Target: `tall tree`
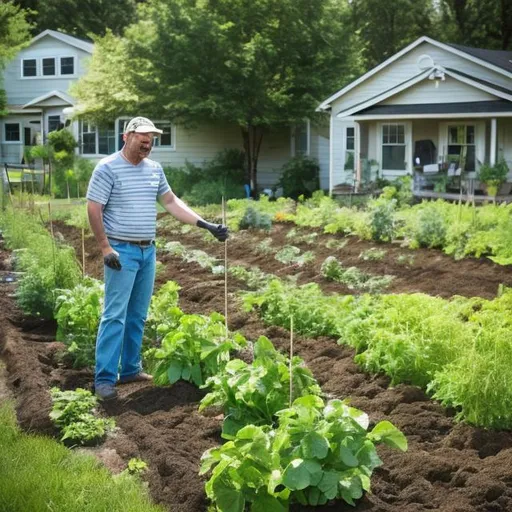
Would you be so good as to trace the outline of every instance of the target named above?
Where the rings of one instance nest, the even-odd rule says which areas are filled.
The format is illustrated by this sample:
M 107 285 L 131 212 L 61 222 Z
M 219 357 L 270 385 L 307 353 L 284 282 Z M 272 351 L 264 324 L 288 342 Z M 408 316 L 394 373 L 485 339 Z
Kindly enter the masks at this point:
M 503 50 L 512 50 L 512 0 L 442 0 L 440 3 L 442 23 L 445 28 L 444 40 L 476 47 Z
M 89 73 L 78 85 L 75 92 L 83 106 L 82 114 L 95 119 L 104 119 L 106 110 L 111 118 L 121 114 L 143 112 L 149 115 L 164 116 L 185 124 L 199 122 L 206 119 L 236 123 L 240 128 L 247 159 L 248 174 L 253 191 L 257 190 L 257 164 L 263 136 L 275 128 L 300 122 L 313 113 L 319 102 L 342 85 L 352 80 L 360 70 L 354 35 L 349 28 L 347 2 L 337 0 L 176 0 L 152 0 L 140 11 L 141 21 L 127 29 L 124 40 L 110 36 L 97 41 L 96 55 L 92 60 Z
M 431 0 L 394 0 L 386 2 L 379 0 L 352 0 L 350 3 L 352 11 L 352 21 L 355 29 L 360 35 L 363 45 L 363 55 L 367 69 L 374 67 L 422 35 L 432 35 L 436 32 L 433 22 L 436 15 L 435 2 Z
M 26 19 L 28 12 L 22 9 L 11 1 L 0 3 L 0 73 L 4 69 L 9 60 L 13 58 L 22 47 L 27 44 L 30 38 L 30 26 Z M 0 115 L 5 115 L 6 98 L 4 89 L 0 87 Z
M 90 34 L 105 35 L 107 28 L 116 34 L 121 34 L 127 25 L 136 21 L 136 0 L 15 0 L 22 7 L 31 9 L 33 12 L 30 19 L 34 25 L 33 31 L 34 35 L 46 29 L 57 30 L 78 37 L 87 38 Z

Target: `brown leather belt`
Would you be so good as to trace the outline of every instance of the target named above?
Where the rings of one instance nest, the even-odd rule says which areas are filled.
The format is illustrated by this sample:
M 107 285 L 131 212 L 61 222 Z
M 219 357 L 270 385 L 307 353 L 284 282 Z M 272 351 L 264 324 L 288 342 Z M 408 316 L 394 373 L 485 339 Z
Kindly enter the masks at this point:
M 107 237 L 115 241 L 132 244 L 135 245 L 143 247 L 147 247 L 152 245 L 155 243 L 154 240 L 125 240 L 112 237 Z

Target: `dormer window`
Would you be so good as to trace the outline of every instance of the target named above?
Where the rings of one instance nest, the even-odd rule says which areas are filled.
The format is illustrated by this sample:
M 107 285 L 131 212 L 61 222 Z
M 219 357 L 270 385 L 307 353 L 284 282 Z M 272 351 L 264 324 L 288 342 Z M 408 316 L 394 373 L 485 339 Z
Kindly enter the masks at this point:
M 51 57 L 53 58 L 43 58 L 42 61 L 42 66 L 43 76 L 56 76 L 55 58 Z
M 35 59 L 24 59 L 22 63 L 22 68 L 23 76 L 26 77 L 32 77 L 37 76 L 37 60 Z

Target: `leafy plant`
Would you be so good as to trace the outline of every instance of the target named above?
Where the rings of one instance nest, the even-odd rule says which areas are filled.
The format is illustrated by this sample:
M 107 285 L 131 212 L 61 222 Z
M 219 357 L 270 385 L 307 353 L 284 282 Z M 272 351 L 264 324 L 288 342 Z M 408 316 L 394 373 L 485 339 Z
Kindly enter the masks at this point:
M 209 316 L 185 314 L 175 306 L 167 311 L 167 318 L 156 329 L 158 334 L 162 339 L 161 347 L 148 349 L 145 353 L 145 357 L 148 361 L 156 384 L 160 386 L 174 383 L 181 379 L 192 382 L 198 386 L 203 385 L 206 379 L 220 371 L 230 359 L 230 351 L 239 349 L 246 344 L 245 338 L 237 333 L 231 334 L 226 331 L 224 317 L 218 313 L 213 313 Z
M 365 261 L 379 261 L 383 260 L 387 252 L 387 251 L 383 249 L 371 248 L 369 249 L 364 251 L 360 253 L 359 258 Z
M 304 505 L 322 505 L 333 499 L 343 500 L 352 505 L 369 489 L 373 470 L 382 464 L 374 445 L 383 443 L 403 451 L 407 450 L 407 439 L 388 421 L 381 421 L 368 433 L 369 420 L 367 415 L 339 400 L 329 401 L 326 406 L 318 396 L 305 396 L 295 400 L 291 408 L 278 412 L 279 426 L 275 429 L 250 425 L 241 429 L 233 439 L 221 447 L 208 450 L 202 455 L 201 474 L 205 474 L 213 468 L 211 476 L 206 485 L 206 492 L 217 511 L 224 512 L 234 510 L 242 512 L 248 504 L 254 510 L 288 511 L 290 503 L 300 503 Z
M 63 391 L 58 388 L 52 388 L 51 392 L 53 407 L 50 413 L 50 417 L 55 424 L 59 427 L 63 435 L 61 440 L 81 444 L 88 444 L 101 439 L 106 435 L 106 433 L 114 428 L 115 424 L 114 419 L 109 419 L 97 418 L 94 414 L 94 408 L 97 403 L 97 398 L 90 392 L 81 388 L 74 390 Z
M 59 294 L 56 299 L 55 316 L 57 323 L 57 340 L 63 341 L 67 347 L 67 351 L 72 360 L 75 367 L 94 366 L 96 337 L 103 304 L 104 288 L 103 283 L 92 278 L 88 278 L 70 290 L 59 290 Z
M 296 397 L 313 394 L 320 395 L 320 388 L 309 370 L 305 367 L 302 359 L 296 356 L 292 357 L 291 366 L 288 358 L 276 350 L 268 338 L 261 336 L 254 345 L 254 361 L 250 365 L 238 359 L 234 359 L 227 364 L 222 372 L 210 377 L 206 382 L 206 386 L 212 390 L 201 400 L 200 411 L 209 406 L 222 406 L 224 413 L 222 436 L 227 439 L 232 439 L 241 428 L 248 424 L 261 425 L 271 425 L 275 420 L 275 416 L 278 411 L 287 407 Z M 293 396 L 289 397 L 291 388 Z M 290 378 L 293 384 L 290 389 Z
M 269 214 L 261 213 L 255 209 L 251 206 L 248 206 L 242 218 L 239 223 L 239 229 L 243 230 L 246 229 L 262 229 L 268 231 L 272 228 L 272 220 Z
M 506 160 L 502 158 L 499 162 L 492 166 L 492 165 L 484 163 L 480 165 L 478 173 L 478 178 L 481 182 L 485 183 L 489 186 L 499 186 L 506 181 L 509 170 Z
M 284 196 L 296 199 L 301 195 L 308 197 L 312 195 L 312 193 L 320 188 L 319 183 L 319 175 L 320 169 L 317 161 L 309 157 L 300 155 L 291 159 L 282 167 L 280 179 L 278 183 L 278 187 L 282 187 Z
M 126 470 L 127 470 L 129 474 L 140 474 L 144 472 L 148 469 L 147 463 L 141 459 L 139 458 L 131 458 L 128 462 L 128 464 Z

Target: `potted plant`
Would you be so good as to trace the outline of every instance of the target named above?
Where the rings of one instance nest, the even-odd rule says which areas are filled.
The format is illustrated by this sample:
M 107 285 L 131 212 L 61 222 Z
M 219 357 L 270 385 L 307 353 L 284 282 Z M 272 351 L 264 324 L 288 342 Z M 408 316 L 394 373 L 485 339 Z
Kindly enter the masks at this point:
M 487 186 L 487 194 L 490 196 L 496 196 L 499 188 L 506 180 L 509 170 L 508 166 L 505 160 L 502 158 L 499 162 L 492 166 L 489 164 L 481 164 L 478 174 L 478 179 Z

